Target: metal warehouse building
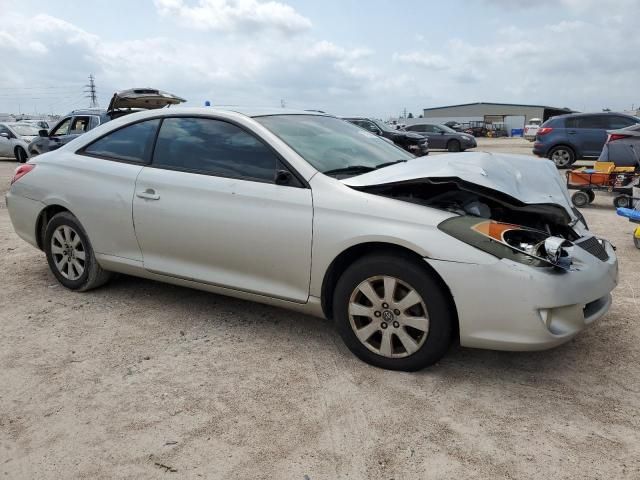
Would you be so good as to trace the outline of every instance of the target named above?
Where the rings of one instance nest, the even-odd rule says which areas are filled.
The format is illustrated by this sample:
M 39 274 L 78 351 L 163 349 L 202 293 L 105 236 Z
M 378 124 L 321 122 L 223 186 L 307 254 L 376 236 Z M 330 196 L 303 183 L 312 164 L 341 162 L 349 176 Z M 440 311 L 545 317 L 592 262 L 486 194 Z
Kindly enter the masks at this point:
M 528 105 L 478 102 L 466 104 L 429 108 L 424 108 L 423 117 L 434 123 L 444 123 L 450 121 L 455 121 L 461 123 L 466 123 L 474 121 L 482 121 L 486 123 L 504 123 L 508 133 L 513 129 L 522 129 L 527 122 L 533 118 L 538 118 L 544 121 L 551 117 L 573 112 L 569 109 L 545 106 L 541 105 Z

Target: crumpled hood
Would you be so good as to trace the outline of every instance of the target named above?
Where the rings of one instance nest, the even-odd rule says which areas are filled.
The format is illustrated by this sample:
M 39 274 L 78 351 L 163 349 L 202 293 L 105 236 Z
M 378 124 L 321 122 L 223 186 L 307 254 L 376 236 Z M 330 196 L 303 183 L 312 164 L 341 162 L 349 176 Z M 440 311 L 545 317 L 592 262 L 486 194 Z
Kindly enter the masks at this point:
M 410 182 L 414 180 L 427 179 L 432 181 L 456 179 L 500 192 L 528 204 L 556 204 L 565 208 L 575 218 L 567 188 L 552 161 L 529 156 L 510 154 L 496 154 L 484 152 L 465 152 L 421 157 L 360 175 L 340 180 L 345 184 L 354 188 Z

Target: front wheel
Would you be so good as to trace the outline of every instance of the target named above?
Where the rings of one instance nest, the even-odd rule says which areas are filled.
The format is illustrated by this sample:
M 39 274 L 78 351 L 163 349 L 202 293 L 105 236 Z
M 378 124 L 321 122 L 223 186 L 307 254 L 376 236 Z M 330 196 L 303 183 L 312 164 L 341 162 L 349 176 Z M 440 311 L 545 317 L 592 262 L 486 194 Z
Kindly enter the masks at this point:
M 589 203 L 589 195 L 584 191 L 577 191 L 572 195 L 571 199 L 574 206 L 581 208 L 585 206 Z
M 15 150 L 15 157 L 17 162 L 20 163 L 25 163 L 28 159 L 27 153 L 26 152 L 23 148 L 18 146 Z
M 447 144 L 447 150 L 450 152 L 460 152 L 461 150 L 461 145 L 459 141 L 457 140 L 450 140 Z
M 61 212 L 52 217 L 47 226 L 45 232 L 44 247 L 50 269 L 61 284 L 70 290 L 86 291 L 97 287 L 107 282 L 110 277 L 110 273 L 102 269 L 96 260 L 93 250 L 86 233 L 76 217 L 68 212 Z
M 334 294 L 334 315 L 338 331 L 349 349 L 362 360 L 377 367 L 393 370 L 415 371 L 436 363 L 446 352 L 451 342 L 454 315 L 451 306 L 437 281 L 425 269 L 408 259 L 390 255 L 371 255 L 358 260 L 345 271 L 338 282 Z
M 630 207 L 631 203 L 631 199 L 629 196 L 625 195 L 617 195 L 619 196 L 615 196 L 613 200 L 613 204 L 615 208 L 626 208 Z

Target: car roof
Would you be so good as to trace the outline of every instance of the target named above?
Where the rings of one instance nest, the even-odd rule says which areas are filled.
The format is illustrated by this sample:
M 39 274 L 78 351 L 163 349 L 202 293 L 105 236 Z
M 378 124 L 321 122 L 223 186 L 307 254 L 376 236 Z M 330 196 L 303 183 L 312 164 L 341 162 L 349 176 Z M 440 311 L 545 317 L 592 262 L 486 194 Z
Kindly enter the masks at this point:
M 552 117 L 550 118 L 553 119 L 570 118 L 581 117 L 592 116 L 596 115 L 611 116 L 621 116 L 631 118 L 638 118 L 624 113 L 616 112 L 582 112 L 578 113 L 565 114 Z
M 266 107 L 225 106 L 215 106 L 211 107 L 187 107 L 171 108 L 172 111 L 177 110 L 194 111 L 192 112 L 203 113 L 211 110 L 220 111 L 225 111 L 238 113 L 250 117 L 268 116 L 279 115 L 302 115 L 325 116 L 331 116 L 331 115 L 315 110 L 303 110 L 282 108 Z
M 103 109 L 78 109 L 70 112 L 63 116 L 84 115 L 97 115 L 99 116 L 106 115 L 107 111 Z

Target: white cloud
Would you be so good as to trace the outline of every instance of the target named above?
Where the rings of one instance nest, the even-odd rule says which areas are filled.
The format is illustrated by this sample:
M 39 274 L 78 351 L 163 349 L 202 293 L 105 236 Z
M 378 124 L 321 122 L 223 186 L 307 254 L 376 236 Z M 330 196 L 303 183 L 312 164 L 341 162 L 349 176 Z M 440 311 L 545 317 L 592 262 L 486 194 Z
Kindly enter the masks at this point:
M 203 30 L 209 30 L 229 32 L 244 31 L 272 30 L 287 34 L 295 34 L 311 28 L 311 21 L 298 13 L 289 5 L 275 1 L 241 0 L 199 0 L 195 6 L 186 5 L 184 0 L 153 0 L 160 15 L 178 20 L 183 25 Z
M 404 63 L 435 70 L 444 70 L 450 68 L 450 63 L 442 56 L 438 54 L 432 54 L 425 52 L 414 51 L 412 52 L 400 54 L 396 53 L 393 54 L 393 60 Z

